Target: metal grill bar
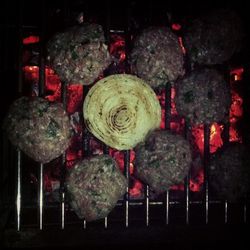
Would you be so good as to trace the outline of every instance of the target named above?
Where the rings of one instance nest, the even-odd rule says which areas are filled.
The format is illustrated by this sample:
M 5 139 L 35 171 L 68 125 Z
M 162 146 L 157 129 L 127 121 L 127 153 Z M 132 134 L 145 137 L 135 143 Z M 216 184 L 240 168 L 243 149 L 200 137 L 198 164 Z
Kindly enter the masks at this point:
M 185 179 L 185 185 L 184 183 L 185 187 L 185 210 L 186 208 L 185 213 L 185 221 L 188 226 L 189 222 L 189 202 L 190 204 L 189 197 L 189 186 L 190 176 L 189 173 Z
M 83 122 L 82 133 L 83 150 L 83 154 L 85 158 L 86 157 L 89 156 L 90 152 L 90 148 L 89 133 Z M 83 89 L 83 102 L 89 90 L 89 87 L 88 86 L 84 86 Z M 87 223 L 85 219 L 83 221 L 83 228 L 86 229 L 87 227 Z
M 224 223 L 227 224 L 228 222 L 228 203 L 226 199 L 225 202 L 225 214 Z
M 65 227 L 65 177 L 66 165 L 65 167 L 66 159 L 66 153 L 65 151 L 62 155 L 61 159 L 60 174 L 60 191 L 61 201 L 60 206 L 61 216 L 61 229 L 64 229 Z M 66 83 L 62 83 L 61 92 L 61 97 L 63 105 L 64 110 L 67 111 L 67 87 Z
M 109 154 L 109 147 L 107 145 L 103 144 L 103 153 L 105 154 Z M 104 220 L 104 227 L 107 228 L 108 226 L 108 217 L 105 217 Z
M 243 221 L 246 225 L 247 221 L 247 206 L 248 205 L 244 204 L 243 210 L 243 214 L 244 218 L 243 216 Z
M 43 204 L 44 206 L 43 199 L 43 194 L 44 196 L 43 191 L 43 164 L 40 164 L 39 173 L 39 197 L 38 195 L 39 199 L 39 229 L 42 230 L 43 228 Z
M 45 18 L 42 17 L 42 25 L 40 37 L 40 45 L 39 64 L 39 96 L 42 97 L 44 96 L 45 86 L 45 55 L 44 44 L 44 40 L 45 22 L 44 24 Z M 39 165 L 39 191 L 38 195 L 39 209 L 39 229 L 42 230 L 43 228 L 43 221 L 44 197 L 43 187 L 44 185 L 43 180 L 44 182 L 43 175 L 44 166 L 41 162 Z M 44 2 L 42 2 L 42 15 L 45 13 L 45 9 Z
M 124 199 L 125 197 L 125 226 L 128 227 L 129 225 L 129 198 L 130 200 L 129 193 L 129 186 L 130 170 L 130 150 L 126 150 L 124 153 L 124 172 L 125 176 L 127 179 L 128 185 L 127 183 L 126 193 Z
M 19 23 L 18 27 L 19 31 L 18 55 L 18 95 L 21 96 L 23 89 L 23 74 L 22 69 L 23 65 L 22 61 L 23 53 L 23 45 L 22 41 L 23 37 L 23 13 L 22 4 L 19 4 Z M 21 153 L 20 149 L 17 149 L 17 163 L 16 161 L 17 167 L 17 177 L 16 196 L 16 225 L 17 231 L 20 231 L 21 227 L 21 197 L 22 199 L 21 192 Z
M 169 82 L 165 84 L 165 104 L 164 108 L 165 112 L 165 130 L 170 130 L 171 112 L 171 82 L 170 84 Z M 165 210 L 166 221 L 165 221 L 168 226 L 169 222 L 169 190 L 167 190 L 166 193 L 165 197 L 166 207 L 165 206 L 166 212 Z
M 66 192 L 62 191 L 61 196 L 61 229 L 64 229 L 65 227 L 65 193 Z
M 166 200 L 166 211 L 165 215 L 166 219 L 166 225 L 170 224 L 169 223 L 169 203 L 170 205 L 169 198 L 169 191 L 167 191 L 166 194 L 165 198 Z
M 188 226 L 189 222 L 189 213 L 190 197 L 190 190 L 189 186 L 190 180 L 190 171 L 185 179 L 184 185 L 185 187 L 185 209 L 186 207 L 185 214 L 185 221 Z M 185 122 L 184 131 L 184 135 L 185 139 L 188 139 L 188 135 L 190 127 L 190 126 L 186 120 Z
M 104 219 L 104 227 L 107 228 L 108 226 L 108 218 L 106 216 Z
M 16 225 L 17 231 L 20 231 L 21 221 L 21 197 L 22 199 L 21 192 L 21 151 L 19 150 L 17 150 L 17 190 L 16 203 L 16 207 L 17 227 Z
M 145 199 L 146 205 L 145 203 L 146 207 L 146 214 L 145 218 L 146 222 L 146 226 L 149 226 L 149 187 L 150 186 L 146 185 L 145 192 Z
M 208 176 L 209 167 L 210 149 L 210 125 L 204 124 L 204 172 L 205 190 L 205 223 L 208 224 L 209 216 L 209 174 Z

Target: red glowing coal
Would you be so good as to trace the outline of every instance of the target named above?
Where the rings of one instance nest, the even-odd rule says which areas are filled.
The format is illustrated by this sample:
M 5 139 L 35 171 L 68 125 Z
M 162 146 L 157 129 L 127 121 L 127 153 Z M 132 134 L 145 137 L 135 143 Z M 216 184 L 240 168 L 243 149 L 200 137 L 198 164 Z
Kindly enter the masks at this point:
M 67 85 L 67 111 L 70 117 L 74 132 L 74 136 L 71 145 L 67 151 L 66 156 L 66 166 L 70 168 L 76 160 L 83 156 L 82 145 L 82 135 L 83 131 L 82 124 L 83 122 L 81 117 L 83 97 L 83 85 Z M 239 93 L 232 87 L 232 103 L 230 111 L 230 125 L 229 136 L 230 141 L 236 141 L 241 142 L 242 138 L 240 136 L 236 125 L 243 115 L 243 107 L 242 109 L 243 100 Z M 52 102 L 61 101 L 61 91 L 62 85 L 59 78 L 54 71 L 54 70 L 46 66 L 45 72 L 46 76 L 45 83 L 45 97 Z M 134 164 L 135 154 L 132 149 L 130 152 L 130 164 L 129 171 L 132 182 L 130 183 L 129 192 L 131 198 L 138 198 L 142 197 L 144 185 L 134 177 Z M 118 59 L 118 65 L 126 59 L 125 44 L 125 40 L 123 36 L 119 35 L 113 35 L 111 40 L 110 49 L 111 54 Z M 170 129 L 180 134 L 184 134 L 185 119 L 178 116 L 174 101 L 175 93 L 175 89 L 171 88 L 171 114 Z M 25 66 L 23 69 L 25 81 L 26 84 L 30 84 L 32 91 L 31 95 L 38 95 L 39 67 L 35 66 Z M 213 123 L 210 129 L 210 153 L 216 152 L 218 148 L 222 147 L 223 143 L 222 134 L 224 128 L 223 124 Z M 193 137 L 193 141 L 202 156 L 204 149 L 204 130 L 203 125 L 192 127 L 191 133 Z M 201 166 L 195 174 L 191 175 L 189 187 L 192 192 L 196 192 L 200 191 L 204 180 L 203 167 Z M 162 108 L 162 114 L 161 129 L 165 129 L 165 90 L 163 89 L 157 94 Z M 111 156 L 115 158 L 121 170 L 124 171 L 124 153 L 122 152 L 110 149 L 109 152 Z M 231 87 L 242 79 L 243 68 L 237 68 L 230 71 L 231 79 Z M 55 178 L 52 178 L 50 172 L 45 173 L 45 188 L 48 193 L 53 189 L 52 187 L 56 182 Z M 92 147 L 90 151 L 94 154 L 103 154 L 102 147 L 98 142 L 91 142 L 90 145 Z M 39 42 L 39 37 L 31 36 L 24 39 L 22 43 L 27 44 Z M 172 186 L 171 190 L 184 190 L 184 183 Z M 177 30 L 181 28 L 177 25 L 173 24 L 172 29 Z M 182 44 L 182 39 L 178 38 L 184 54 L 185 50 Z

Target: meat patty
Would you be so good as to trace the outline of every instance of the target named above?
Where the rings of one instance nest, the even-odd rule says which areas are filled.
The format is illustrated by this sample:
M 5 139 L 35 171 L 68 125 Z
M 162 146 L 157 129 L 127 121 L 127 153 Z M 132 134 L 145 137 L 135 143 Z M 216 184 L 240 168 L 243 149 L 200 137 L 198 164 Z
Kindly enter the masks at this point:
M 250 171 L 249 167 L 250 165 L 250 161 L 249 154 L 247 149 L 244 145 L 237 143 L 231 143 L 226 147 L 222 150 L 213 155 L 211 158 L 209 170 L 209 182 L 213 190 L 214 195 L 217 197 L 229 200 L 229 201 L 234 202 L 244 198 L 245 198 L 247 194 L 249 199 L 249 187 Z
M 71 137 L 71 127 L 69 119 L 61 103 L 51 103 L 43 98 L 37 97 L 27 98 L 29 97 L 21 97 L 12 104 L 4 121 L 3 127 L 6 131 L 9 138 L 12 143 L 19 148 L 26 154 L 34 160 L 43 163 L 47 163 L 61 155 L 69 146 Z
M 196 125 L 204 123 L 220 122 L 228 120 L 231 101 L 230 85 L 225 80 L 222 74 L 220 74 L 217 70 L 213 69 L 203 68 L 204 69 L 194 70 L 188 75 L 176 82 L 176 94 L 175 99 L 176 107 L 178 114 L 183 116 L 193 124 L 197 124 Z
M 188 24 L 183 36 L 184 45 L 187 50 L 188 55 L 192 64 L 206 65 L 210 65 L 221 64 L 230 59 L 235 53 L 239 51 L 242 45 L 243 35 L 242 23 L 237 13 L 231 10 L 219 9 L 205 14 L 193 20 Z
M 47 45 L 48 56 L 48 60 L 52 67 L 57 73 L 62 81 L 68 84 L 77 84 L 88 85 L 93 83 L 107 67 L 111 62 L 111 58 L 106 44 L 103 30 L 101 26 L 97 24 L 90 24 L 86 23 L 80 26 L 74 26 L 63 32 L 55 34 L 49 41 Z
M 182 51 L 178 41 L 178 37 L 169 29 L 166 27 L 150 27 L 142 31 L 142 33 L 137 36 L 134 42 L 134 46 L 130 58 L 131 56 L 132 71 L 147 82 L 152 88 L 157 88 L 163 85 L 168 82 L 175 81 L 179 76 L 183 76 L 185 72 L 184 69 L 184 60 Z
M 107 155 L 98 155 L 83 160 L 76 163 L 73 168 L 68 171 L 66 178 L 66 185 L 70 200 L 71 206 L 79 218 L 83 218 L 89 221 L 98 220 L 107 216 L 115 206 L 119 198 L 120 198 L 125 194 L 127 186 L 127 181 L 124 175 L 120 171 L 116 161 L 111 157 Z
M 191 151 L 189 143 L 182 136 L 173 134 L 168 131 L 158 130 L 151 133 L 145 142 L 139 146 L 135 150 L 136 155 L 135 162 L 135 175 L 145 183 L 149 185 L 152 189 L 158 193 L 160 193 L 168 190 L 172 185 L 181 183 L 188 172 L 192 162 Z

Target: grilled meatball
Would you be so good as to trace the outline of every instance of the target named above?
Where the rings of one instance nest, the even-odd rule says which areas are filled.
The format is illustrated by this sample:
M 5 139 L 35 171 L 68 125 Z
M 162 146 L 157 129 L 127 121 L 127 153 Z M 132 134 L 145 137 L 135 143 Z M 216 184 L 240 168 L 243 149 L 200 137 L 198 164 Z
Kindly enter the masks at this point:
M 50 64 L 57 73 L 62 81 L 69 83 L 73 83 L 85 85 L 92 84 L 107 67 L 111 62 L 111 58 L 107 46 L 105 43 L 104 33 L 102 27 L 96 24 L 90 24 L 86 23 L 80 26 L 74 26 L 62 33 L 58 33 L 51 38 L 47 44 L 48 58 Z
M 175 135 L 168 131 L 160 131 L 158 130 L 151 133 L 145 142 L 145 143 L 137 147 L 135 151 L 136 155 L 135 161 L 136 171 L 136 176 L 144 182 L 148 184 L 152 189 L 158 193 L 168 190 L 172 185 L 180 183 L 188 173 L 192 159 L 191 154 L 191 150 L 189 144 L 183 137 L 179 135 Z
M 220 198 L 226 199 L 232 202 L 236 201 L 243 198 L 248 194 L 249 198 L 249 190 L 250 168 L 249 170 L 250 162 L 249 153 L 244 145 L 237 143 L 230 143 L 227 147 L 213 155 L 210 163 L 209 176 L 209 182 L 215 195 Z
M 115 206 L 119 198 L 120 198 L 125 194 L 127 185 L 126 179 L 120 171 L 117 164 L 113 158 L 107 155 L 99 155 L 77 162 L 73 168 L 69 170 L 66 179 L 66 185 L 70 198 L 70 202 L 71 206 L 79 218 L 83 218 L 89 221 L 97 220 L 107 216 Z
M 183 37 L 184 45 L 187 50 L 190 60 L 192 64 L 207 65 L 221 64 L 226 61 L 230 59 L 235 52 L 239 51 L 242 41 L 243 36 L 242 27 L 241 21 L 238 15 L 234 12 L 229 10 L 219 9 L 203 15 L 199 18 L 194 19 L 187 27 L 184 33 Z
M 20 148 L 23 152 L 36 161 L 43 163 L 47 163 L 61 155 L 69 146 L 71 135 L 71 128 L 69 119 L 63 108 L 61 103 L 50 103 L 47 100 L 37 97 L 30 98 L 26 97 L 21 97 L 12 104 L 4 122 L 3 128 L 5 129 L 10 140 L 14 145 Z
M 156 88 L 161 86 L 166 83 L 170 81 L 174 81 L 180 76 L 184 76 L 184 60 L 182 51 L 178 41 L 178 37 L 174 34 L 166 27 L 149 27 L 142 32 L 135 40 L 134 47 L 132 51 L 131 56 L 132 71 L 147 82 L 151 87 Z
M 205 69 L 196 70 L 187 75 L 176 83 L 176 95 L 175 97 L 176 107 L 178 114 L 183 116 L 193 124 L 197 124 L 217 122 L 223 121 L 228 118 L 231 101 L 230 86 L 225 80 L 223 76 L 216 70 L 203 68 Z

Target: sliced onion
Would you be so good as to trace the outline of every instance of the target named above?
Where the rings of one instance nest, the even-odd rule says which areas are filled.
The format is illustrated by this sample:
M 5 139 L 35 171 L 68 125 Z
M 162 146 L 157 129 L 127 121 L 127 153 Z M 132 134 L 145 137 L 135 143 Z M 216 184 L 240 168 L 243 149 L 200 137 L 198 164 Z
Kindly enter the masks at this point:
M 86 126 L 93 135 L 106 144 L 111 147 L 120 150 L 126 150 L 135 147 L 138 143 L 142 142 L 150 131 L 159 127 L 161 120 L 161 108 L 158 99 L 152 88 L 139 78 L 135 76 L 126 74 L 119 74 L 106 77 L 97 82 L 89 91 L 85 99 L 83 107 L 84 118 Z

